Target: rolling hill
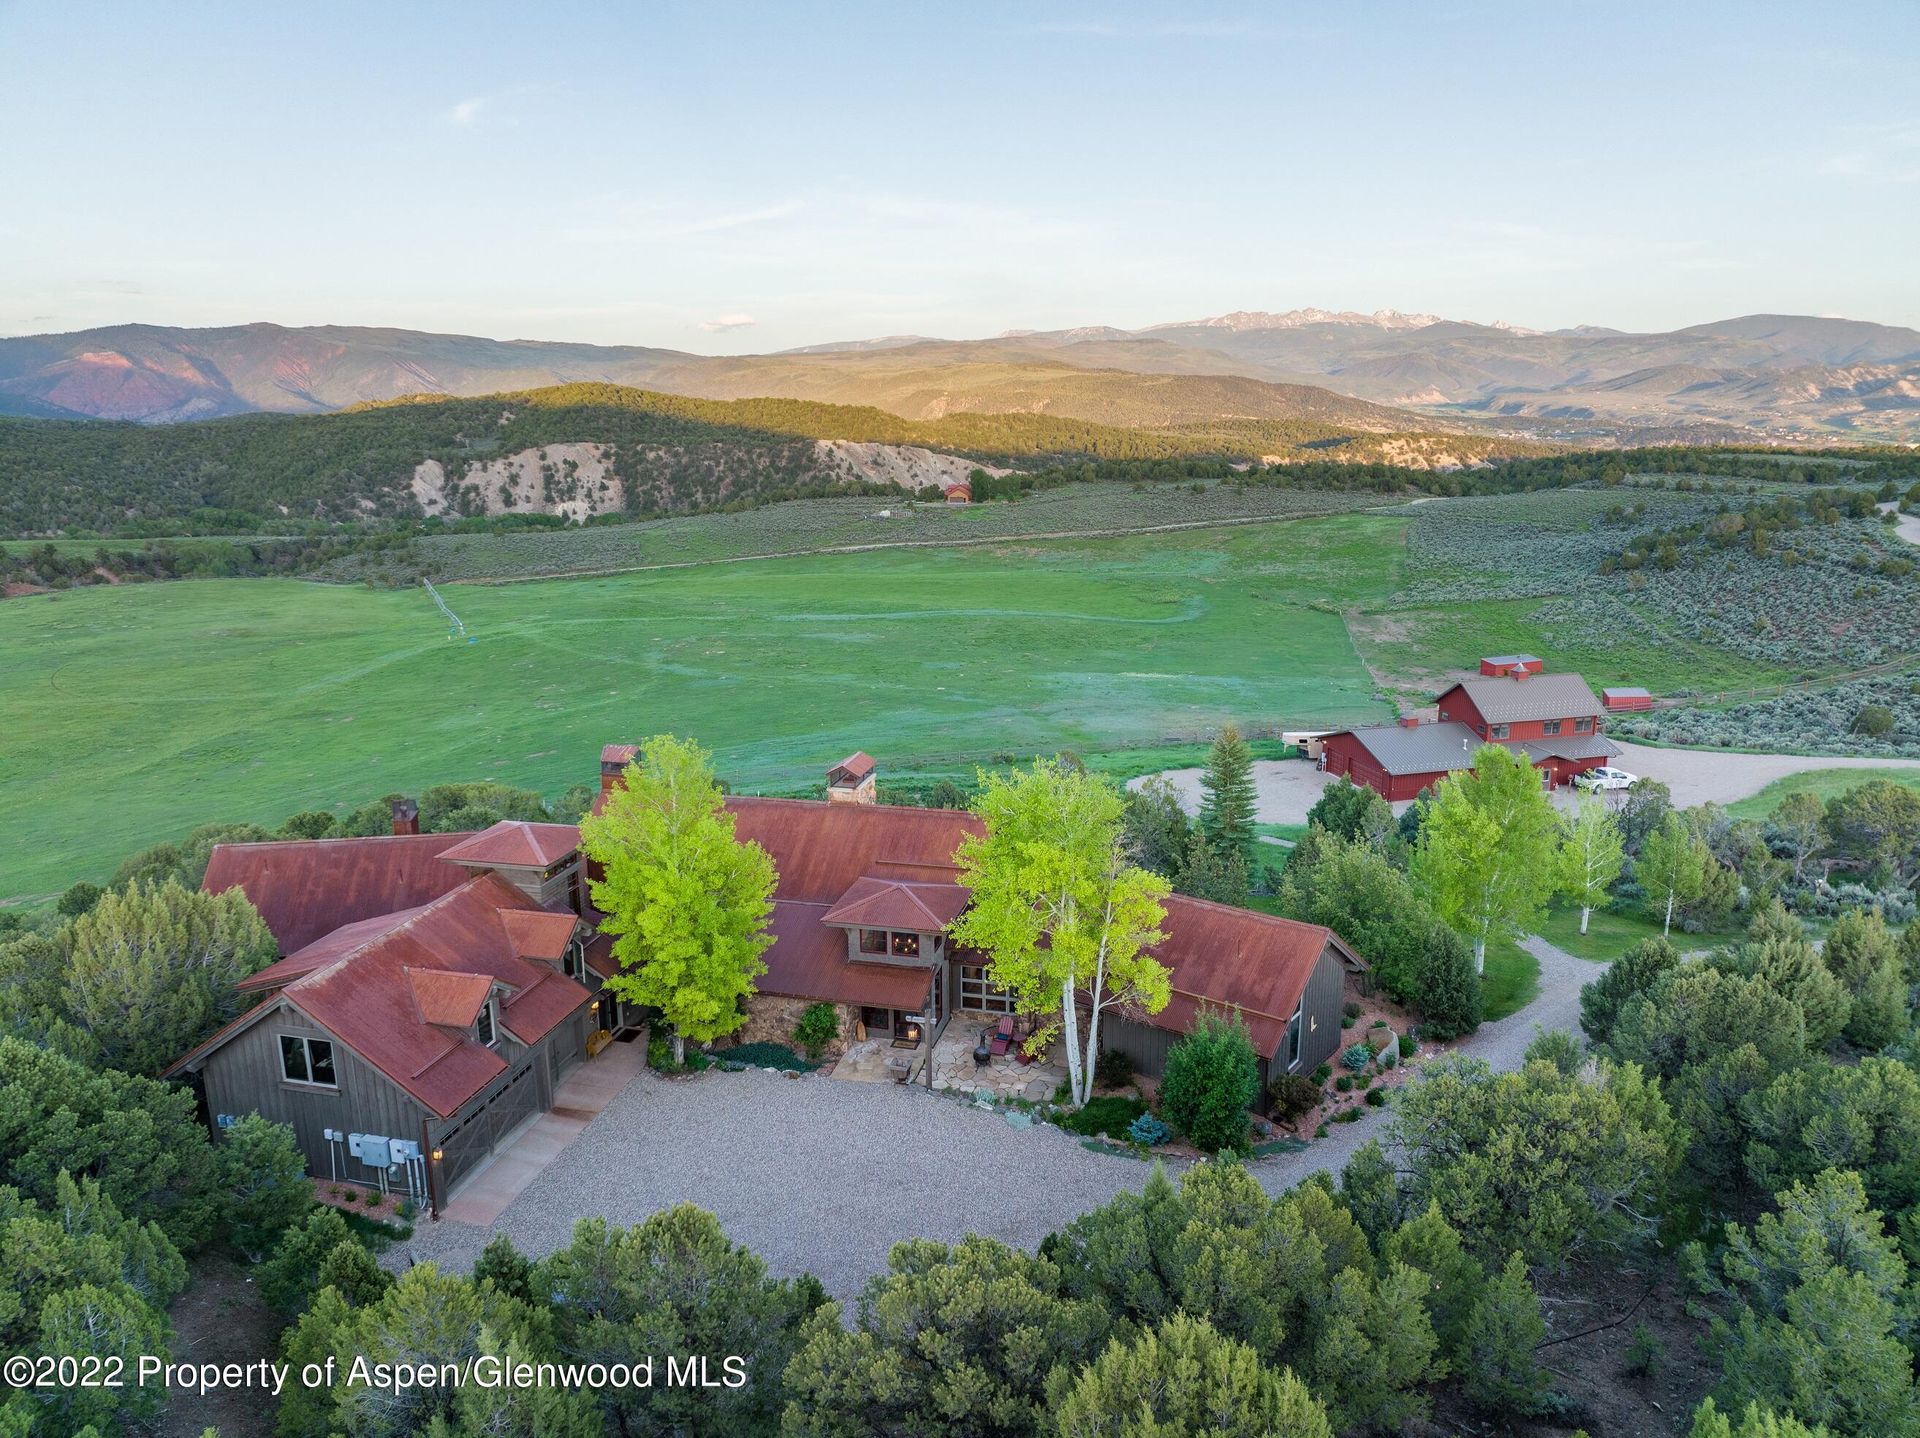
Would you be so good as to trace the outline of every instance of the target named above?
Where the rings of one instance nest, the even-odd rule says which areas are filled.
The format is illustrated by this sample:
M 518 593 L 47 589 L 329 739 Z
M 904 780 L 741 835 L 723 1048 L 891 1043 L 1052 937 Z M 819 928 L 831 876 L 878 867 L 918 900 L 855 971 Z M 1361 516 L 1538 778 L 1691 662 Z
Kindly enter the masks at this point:
M 35 535 L 74 530 L 166 532 L 274 532 L 274 527 L 481 513 L 563 514 L 574 519 L 678 513 L 840 491 L 915 489 L 984 467 L 1037 469 L 1084 461 L 1204 460 L 1247 464 L 1312 459 L 1449 468 L 1541 447 L 1479 436 L 1377 431 L 1310 420 L 1237 415 L 1201 422 L 1125 428 L 1058 414 L 958 412 L 918 421 L 879 408 L 777 398 L 709 400 L 602 384 L 577 384 L 479 397 L 418 396 L 313 415 L 256 414 L 162 425 L 25 418 L 0 419 L 0 535 Z

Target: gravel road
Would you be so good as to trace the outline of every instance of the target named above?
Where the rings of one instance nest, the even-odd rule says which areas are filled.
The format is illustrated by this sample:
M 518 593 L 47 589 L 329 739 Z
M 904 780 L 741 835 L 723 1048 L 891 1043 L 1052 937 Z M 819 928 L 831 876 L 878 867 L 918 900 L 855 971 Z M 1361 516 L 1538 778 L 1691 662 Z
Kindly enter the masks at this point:
M 1076 1215 L 1144 1184 L 1151 1166 L 1135 1157 L 1086 1151 L 1077 1138 L 1047 1124 L 1014 1128 L 1005 1117 L 923 1089 L 749 1070 L 671 1081 L 644 1071 L 539 1175 L 496 1223 L 523 1251 L 538 1257 L 566 1244 L 576 1218 L 597 1214 L 624 1226 L 685 1200 L 715 1213 L 731 1238 L 761 1254 L 778 1276 L 812 1271 L 837 1298 L 851 1298 L 884 1263 L 891 1244 L 915 1236 L 952 1242 L 973 1231 L 1028 1249 Z M 1459 1048 L 1500 1068 L 1516 1067 L 1537 1028 L 1577 1025 L 1579 988 L 1602 970 L 1535 939 L 1526 944 L 1541 962 L 1540 995 L 1520 1013 L 1484 1026 Z M 1279 1193 L 1315 1170 L 1339 1171 L 1356 1148 L 1383 1129 L 1383 1115 L 1372 1113 L 1298 1153 L 1257 1160 L 1252 1169 L 1269 1192 Z M 492 1235 L 492 1229 L 445 1221 L 423 1223 L 412 1240 L 390 1252 L 391 1264 L 431 1260 L 465 1271 Z

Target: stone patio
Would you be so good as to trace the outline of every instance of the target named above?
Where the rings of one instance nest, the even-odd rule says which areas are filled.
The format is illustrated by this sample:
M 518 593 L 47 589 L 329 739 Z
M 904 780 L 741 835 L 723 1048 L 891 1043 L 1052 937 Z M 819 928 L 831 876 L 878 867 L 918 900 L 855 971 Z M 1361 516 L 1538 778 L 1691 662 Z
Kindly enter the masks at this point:
M 932 1087 L 976 1095 L 984 1093 L 996 1099 L 1020 1098 L 1037 1103 L 1052 1099 L 1067 1076 L 1062 1048 L 1056 1040 L 1044 1057 L 1022 1065 L 1012 1052 L 990 1058 L 985 1065 L 976 1065 L 973 1051 L 983 1029 L 989 1029 L 997 1020 L 987 1015 L 956 1014 L 934 1049 Z

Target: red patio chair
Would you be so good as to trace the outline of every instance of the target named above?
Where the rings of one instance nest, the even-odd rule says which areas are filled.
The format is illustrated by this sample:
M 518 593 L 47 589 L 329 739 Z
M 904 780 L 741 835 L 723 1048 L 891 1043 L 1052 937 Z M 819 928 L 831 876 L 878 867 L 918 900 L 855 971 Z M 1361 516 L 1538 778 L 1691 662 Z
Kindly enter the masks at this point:
M 1014 1020 L 1012 1016 L 1003 1016 L 995 1028 L 990 1041 L 990 1050 L 995 1055 L 1004 1055 L 1008 1052 L 1014 1037 Z

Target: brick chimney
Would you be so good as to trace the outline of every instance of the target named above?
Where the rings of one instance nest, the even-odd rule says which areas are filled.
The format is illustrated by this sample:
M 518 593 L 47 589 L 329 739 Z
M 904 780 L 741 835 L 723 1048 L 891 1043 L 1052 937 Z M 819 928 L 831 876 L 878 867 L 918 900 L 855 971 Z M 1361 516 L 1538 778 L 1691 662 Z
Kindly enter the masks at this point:
M 1417 715 L 1407 715 L 1401 717 L 1398 722 L 1400 727 L 1407 729 L 1411 729 L 1419 727 L 1421 721 Z
M 418 835 L 420 831 L 417 802 L 409 797 L 392 800 L 391 809 L 392 833 L 396 836 Z

